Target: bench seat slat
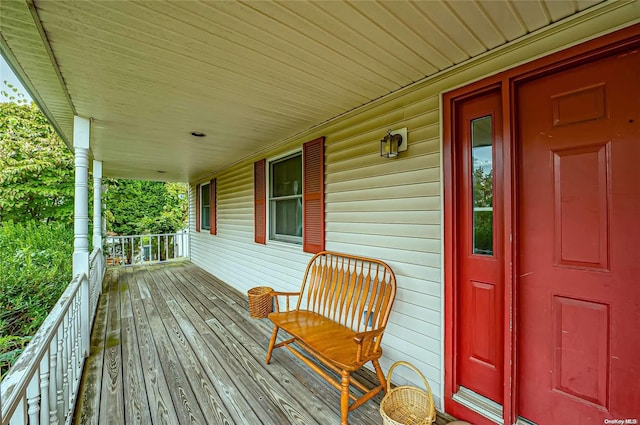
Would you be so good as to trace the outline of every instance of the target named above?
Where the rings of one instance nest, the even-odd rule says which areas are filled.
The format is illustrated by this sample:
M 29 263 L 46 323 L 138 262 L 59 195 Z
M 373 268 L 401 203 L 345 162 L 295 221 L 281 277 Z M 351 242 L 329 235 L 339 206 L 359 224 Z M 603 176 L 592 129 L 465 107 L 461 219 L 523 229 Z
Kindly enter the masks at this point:
M 308 311 L 289 311 L 291 312 L 270 313 L 269 318 L 273 323 L 304 343 L 326 359 L 342 369 L 353 371 L 359 369 L 361 365 L 353 363 L 359 345 L 354 341 L 355 332 L 319 314 Z

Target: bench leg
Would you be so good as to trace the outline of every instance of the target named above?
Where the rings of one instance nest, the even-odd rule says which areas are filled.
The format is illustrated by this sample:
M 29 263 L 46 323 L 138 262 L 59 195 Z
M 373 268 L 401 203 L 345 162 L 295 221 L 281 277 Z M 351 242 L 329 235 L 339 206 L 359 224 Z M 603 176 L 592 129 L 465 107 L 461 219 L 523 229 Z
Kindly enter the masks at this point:
M 380 366 L 379 362 L 376 358 L 375 360 L 372 360 L 373 365 L 377 376 L 384 392 L 386 395 L 387 389 L 387 384 L 385 376 Z
M 342 371 L 341 374 L 342 377 L 341 382 L 341 400 L 340 404 L 341 410 L 341 425 L 348 425 L 349 402 L 349 398 L 350 374 L 348 371 Z
M 266 364 L 269 364 L 271 359 L 273 349 L 276 341 L 279 328 L 276 324 L 274 327 L 271 338 L 269 344 L 268 351 L 266 357 Z

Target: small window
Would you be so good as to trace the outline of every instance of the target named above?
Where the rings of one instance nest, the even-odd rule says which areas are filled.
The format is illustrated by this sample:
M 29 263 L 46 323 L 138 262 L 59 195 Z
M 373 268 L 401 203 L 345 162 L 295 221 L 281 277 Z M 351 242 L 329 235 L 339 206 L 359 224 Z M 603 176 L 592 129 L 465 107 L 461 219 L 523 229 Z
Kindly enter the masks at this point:
M 473 172 L 472 176 L 473 216 L 473 254 L 493 256 L 493 235 L 494 231 L 493 214 L 493 188 L 494 184 L 493 163 L 492 116 L 487 116 L 472 120 L 471 124 Z
M 269 236 L 270 240 L 293 243 L 302 245 L 302 156 L 300 152 L 269 163 L 269 170 Z
M 201 211 L 200 215 L 201 223 L 201 229 L 208 230 L 210 229 L 210 184 L 208 183 L 200 186 L 201 194 L 200 192 L 201 206 Z

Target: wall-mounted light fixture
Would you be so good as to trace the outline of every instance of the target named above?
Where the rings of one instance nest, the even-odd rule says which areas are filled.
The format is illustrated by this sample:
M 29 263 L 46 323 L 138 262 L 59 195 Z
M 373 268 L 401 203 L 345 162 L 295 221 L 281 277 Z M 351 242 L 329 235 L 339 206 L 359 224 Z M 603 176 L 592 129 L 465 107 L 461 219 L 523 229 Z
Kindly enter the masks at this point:
M 393 158 L 398 156 L 399 152 L 407 150 L 408 141 L 407 138 L 407 128 L 402 128 L 394 131 L 390 130 L 387 133 L 384 138 L 380 140 L 380 156 L 388 158 Z

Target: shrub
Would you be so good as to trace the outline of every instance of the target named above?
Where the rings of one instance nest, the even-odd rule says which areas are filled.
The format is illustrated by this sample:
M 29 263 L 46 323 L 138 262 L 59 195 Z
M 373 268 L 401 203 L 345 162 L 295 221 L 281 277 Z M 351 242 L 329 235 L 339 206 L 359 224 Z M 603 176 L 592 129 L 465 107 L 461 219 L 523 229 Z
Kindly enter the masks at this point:
M 6 371 L 24 349 L 30 338 L 36 332 L 72 279 L 73 226 L 64 224 L 48 224 L 32 222 L 27 224 L 0 223 L 0 262 L 2 269 L 0 276 L 0 375 Z

